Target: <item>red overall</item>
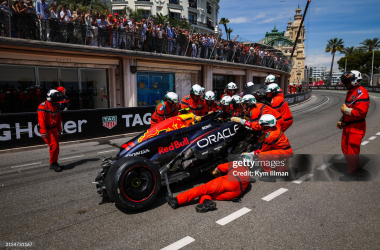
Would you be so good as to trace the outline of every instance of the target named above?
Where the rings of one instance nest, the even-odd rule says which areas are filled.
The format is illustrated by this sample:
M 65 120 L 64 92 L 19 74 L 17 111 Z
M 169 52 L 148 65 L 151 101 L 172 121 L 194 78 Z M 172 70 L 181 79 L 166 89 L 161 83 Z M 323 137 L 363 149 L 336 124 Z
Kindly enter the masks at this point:
M 366 89 L 359 85 L 354 87 L 348 91 L 346 96 L 345 103 L 348 108 L 352 108 L 351 116 L 344 114 L 343 117 L 345 125 L 343 129 L 341 146 L 342 144 L 342 151 L 346 158 L 348 167 L 348 173 L 353 174 L 357 174 L 359 170 L 359 161 L 360 147 L 362 139 L 365 135 L 366 129 L 366 125 L 365 118 L 366 118 L 370 101 L 368 93 Z
M 282 131 L 279 126 L 275 126 L 264 131 L 265 137 L 261 150 L 259 150 L 258 155 L 260 161 L 276 161 L 279 163 L 283 163 L 286 159 L 290 158 L 293 152 L 288 139 Z M 269 172 L 272 170 L 274 170 L 278 172 L 282 172 L 287 171 L 288 166 L 284 165 L 279 165 L 271 168 L 265 164 L 261 164 L 264 171 Z M 246 122 L 245 126 L 252 128 L 252 130 L 262 130 L 262 128 L 258 122 Z
M 188 95 L 184 97 L 181 102 L 181 109 L 185 109 L 187 108 L 191 109 L 189 111 L 193 113 L 197 116 L 204 116 L 205 114 L 205 103 L 204 99 L 200 98 L 198 102 L 196 104 L 194 101 L 191 97 L 192 96 Z
M 157 105 L 155 111 L 152 116 L 151 119 L 151 127 L 155 126 L 156 125 L 162 121 L 171 117 L 173 117 L 179 115 L 179 113 L 177 109 L 176 109 L 174 105 L 170 105 L 167 101 L 163 101 Z
M 269 106 L 261 103 L 257 103 L 256 106 L 249 111 L 250 113 L 250 121 L 253 122 L 258 122 L 261 116 L 265 114 L 269 114 L 273 115 L 276 119 L 277 121 L 276 126 L 279 126 L 282 130 L 284 126 L 284 121 L 280 113 L 275 110 Z
M 50 160 L 50 164 L 57 162 L 59 153 L 59 135 L 62 130 L 62 122 L 58 107 L 54 104 L 48 101 L 45 101 L 39 105 L 37 110 L 38 118 L 38 123 L 40 127 L 40 134 L 47 134 L 47 138 L 43 140 L 49 146 Z
M 208 114 L 208 112 L 214 112 L 218 110 L 218 107 L 216 102 L 214 100 L 211 105 L 212 106 L 208 106 L 206 101 L 205 110 L 205 114 Z
M 283 124 L 282 131 L 284 132 L 291 126 L 293 122 L 293 118 L 287 102 L 285 101 L 284 97 L 280 95 L 277 95 L 273 97 L 271 101 L 271 107 L 277 111 L 279 113 L 280 113 L 284 121 L 284 126 Z
M 240 116 L 242 113 L 242 108 L 238 107 L 233 107 L 233 104 L 231 108 L 230 106 L 232 114 L 230 115 L 235 116 Z
M 207 183 L 193 188 L 177 195 L 178 204 L 181 205 L 185 204 L 199 197 L 200 197 L 199 202 L 202 204 L 206 199 L 213 200 L 231 200 L 240 196 L 241 192 L 240 185 L 236 175 L 240 178 L 243 187 L 243 191 L 246 189 L 250 182 L 249 177 L 249 173 L 247 168 L 243 166 L 238 166 L 234 169 L 233 162 L 221 164 L 217 167 L 220 172 L 224 173 L 228 172 L 228 174 L 224 176 L 219 177 Z

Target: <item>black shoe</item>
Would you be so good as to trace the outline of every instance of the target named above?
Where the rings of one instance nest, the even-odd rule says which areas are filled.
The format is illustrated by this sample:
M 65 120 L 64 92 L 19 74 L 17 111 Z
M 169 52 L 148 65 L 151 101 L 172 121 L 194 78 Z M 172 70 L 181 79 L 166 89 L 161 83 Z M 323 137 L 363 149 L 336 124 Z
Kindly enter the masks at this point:
M 50 164 L 50 169 L 54 170 L 56 172 L 61 172 L 63 167 L 64 166 L 59 165 L 57 162 L 53 162 L 55 163 Z
M 345 175 L 340 177 L 339 180 L 342 181 L 346 182 L 355 181 L 359 181 L 359 175 L 355 174 L 345 174 Z
M 207 199 L 205 200 L 204 200 L 203 204 L 200 204 L 196 206 L 196 212 L 200 213 L 204 213 L 208 211 L 215 210 L 216 208 L 216 203 L 208 199 Z
M 273 176 L 263 176 L 258 178 L 260 179 L 258 180 L 265 182 L 276 182 L 276 178 Z
M 174 209 L 175 209 L 179 207 L 178 201 L 176 197 L 173 197 L 167 196 L 166 199 L 169 205 Z

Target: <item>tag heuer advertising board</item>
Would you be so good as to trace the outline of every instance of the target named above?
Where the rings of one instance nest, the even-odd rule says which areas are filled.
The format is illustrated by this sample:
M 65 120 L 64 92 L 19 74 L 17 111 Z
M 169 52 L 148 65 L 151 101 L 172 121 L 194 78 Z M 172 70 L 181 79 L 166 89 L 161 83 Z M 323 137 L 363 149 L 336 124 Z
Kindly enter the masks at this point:
M 109 129 L 111 129 L 117 125 L 117 116 L 105 116 L 107 117 L 102 117 L 103 122 L 103 126 Z

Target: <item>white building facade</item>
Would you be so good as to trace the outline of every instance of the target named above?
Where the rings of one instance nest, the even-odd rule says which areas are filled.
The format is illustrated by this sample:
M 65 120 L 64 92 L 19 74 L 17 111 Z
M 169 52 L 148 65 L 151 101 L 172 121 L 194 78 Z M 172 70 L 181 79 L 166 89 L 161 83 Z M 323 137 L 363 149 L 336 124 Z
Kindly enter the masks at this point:
M 309 69 L 309 74 L 308 72 L 309 78 L 310 76 L 313 80 L 321 80 L 323 75 L 323 73 L 326 69 L 326 66 L 325 66 L 321 64 L 321 65 L 314 66 L 310 66 Z
M 112 12 L 117 13 L 129 6 L 133 10 L 144 9 L 148 15 L 157 15 L 158 13 L 179 19 L 185 19 L 194 26 L 195 29 L 202 33 L 219 33 L 218 22 L 219 0 L 147 0 L 139 1 L 125 0 L 127 1 L 119 0 L 111 0 Z
M 338 70 L 333 70 L 332 75 L 331 85 L 336 85 L 340 83 L 341 82 L 340 78 L 343 73 L 342 71 Z M 330 70 L 325 70 L 323 73 L 323 80 L 326 81 L 324 82 L 329 81 L 330 74 Z

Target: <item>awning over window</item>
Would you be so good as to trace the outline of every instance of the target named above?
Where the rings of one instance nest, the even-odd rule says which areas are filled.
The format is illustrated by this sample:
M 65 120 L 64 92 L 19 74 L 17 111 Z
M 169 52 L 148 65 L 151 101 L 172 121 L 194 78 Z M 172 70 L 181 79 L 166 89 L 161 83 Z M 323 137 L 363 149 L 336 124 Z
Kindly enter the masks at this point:
M 112 6 L 112 10 L 122 10 L 127 6 L 114 6 L 116 5 Z
M 151 10 L 151 7 L 147 6 L 136 6 L 136 9 Z
M 169 11 L 174 13 L 178 13 L 181 14 L 181 10 L 169 8 Z

